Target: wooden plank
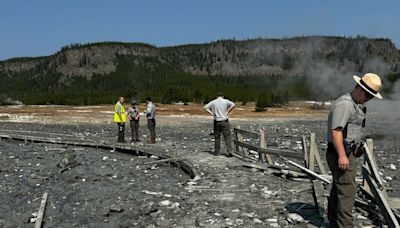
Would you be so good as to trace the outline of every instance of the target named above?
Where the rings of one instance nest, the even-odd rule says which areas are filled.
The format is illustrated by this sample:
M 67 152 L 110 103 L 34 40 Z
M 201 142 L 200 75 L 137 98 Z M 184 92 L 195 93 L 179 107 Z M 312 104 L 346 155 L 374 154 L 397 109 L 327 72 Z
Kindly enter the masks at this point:
M 278 166 L 272 165 L 259 164 L 251 163 L 244 163 L 243 166 L 247 167 L 254 168 L 262 170 L 268 171 L 272 168 L 277 169 L 281 169 L 283 168 Z
M 379 175 L 378 168 L 375 157 L 373 153 L 373 143 L 372 139 L 367 139 L 365 144 L 364 145 L 364 150 L 365 148 L 366 152 L 364 155 L 364 163 L 368 164 L 367 168 L 370 172 L 372 176 L 375 180 L 382 193 L 386 199 L 387 201 L 389 198 L 388 193 L 384 187 L 383 180 L 381 176 Z M 368 183 L 364 183 L 364 188 L 367 192 L 369 188 Z
M 259 134 L 258 136 L 258 133 L 249 131 L 247 130 L 242 129 L 238 126 L 237 128 L 234 128 L 234 133 L 236 133 L 243 134 L 251 136 L 255 138 L 258 138 Z
M 239 153 L 244 154 L 243 155 L 248 157 L 249 153 L 248 154 L 248 149 L 246 148 L 242 148 L 244 147 L 240 148 L 240 146 L 239 144 L 239 146 L 237 145 L 238 146 L 238 150 L 237 150 L 239 154 L 241 154 Z M 243 142 L 243 136 L 241 132 L 240 126 L 238 126 L 237 131 L 237 139 L 238 141 Z M 240 151 L 241 148 L 242 151 L 242 153 Z
M 266 139 L 265 136 L 265 132 L 263 130 L 259 129 L 259 144 L 260 148 L 262 148 L 266 149 L 267 147 Z M 273 163 L 272 159 L 270 155 L 265 153 L 260 153 L 259 156 L 261 158 L 267 157 L 266 158 L 268 162 L 268 164 L 272 165 Z
M 258 160 L 254 158 L 246 156 L 245 156 L 241 153 L 239 153 L 233 152 L 232 155 L 237 158 L 248 162 L 258 162 Z
M 327 175 L 327 173 L 324 165 L 320 157 L 319 151 L 318 150 L 317 145 L 315 142 L 314 148 L 314 152 L 315 158 L 316 160 L 321 174 L 326 175 Z
M 392 210 L 394 214 L 398 221 L 400 221 L 400 211 L 397 209 L 393 209 L 392 207 Z
M 41 228 L 42 226 L 42 225 L 44 214 L 46 207 L 47 200 L 48 196 L 48 194 L 46 191 L 43 195 L 43 196 L 38 213 L 34 228 Z
M 327 199 L 325 195 L 325 190 L 323 186 L 323 183 L 319 180 L 313 180 L 313 186 L 314 192 L 313 190 L 314 195 L 315 205 L 318 210 L 320 217 L 324 218 L 324 222 L 326 219 L 326 213 L 325 213 L 327 210 Z
M 291 158 L 302 159 L 303 157 L 303 155 L 302 154 L 291 151 L 283 150 L 268 148 L 261 148 L 257 146 L 235 140 L 234 141 L 235 144 L 240 146 L 241 147 L 245 147 L 248 149 L 256 151 L 260 153 L 265 153 L 267 154 L 281 156 Z
M 245 167 L 254 168 L 270 172 L 270 173 L 277 174 L 288 175 L 294 177 L 308 177 L 308 175 L 304 173 L 297 172 L 292 170 L 284 169 L 282 167 L 273 165 L 269 165 L 250 163 L 244 163 L 243 166 Z
M 309 168 L 309 164 L 308 155 L 307 145 L 305 136 L 302 136 L 302 143 L 304 154 L 304 164 L 306 168 Z
M 375 181 L 375 178 L 373 178 L 365 165 L 363 165 L 362 170 L 363 175 L 367 181 L 374 196 L 375 202 L 376 200 L 378 207 L 379 205 L 380 210 L 384 217 L 386 222 L 389 227 L 400 227 L 400 226 L 397 220 L 383 194 L 381 189 L 380 189 Z
M 372 193 L 367 182 L 365 178 L 363 176 L 363 181 L 361 189 L 367 194 L 370 196 L 372 196 Z M 369 149 L 370 152 L 373 153 L 373 147 L 372 140 L 367 139 L 367 145 Z M 363 164 L 366 165 L 367 170 L 370 172 L 370 168 L 369 170 L 367 159 L 368 161 L 368 155 L 366 152 L 364 155 L 364 159 Z
M 265 135 L 264 130 L 263 132 L 260 128 L 259 130 L 259 147 L 262 148 L 266 148 Z M 259 159 L 261 163 L 263 163 L 267 160 L 266 156 L 267 155 L 263 153 L 259 153 Z
M 315 151 L 314 147 L 315 145 L 315 133 L 311 133 L 310 140 L 310 152 L 309 161 L 309 165 L 308 169 L 312 171 L 314 171 L 314 167 Z
M 290 161 L 286 161 L 290 164 L 302 170 L 320 180 L 321 180 L 326 183 L 329 184 L 331 183 L 331 181 L 316 173 L 294 162 L 289 160 Z
M 154 161 L 146 162 L 142 163 L 142 165 L 156 164 L 166 162 L 175 161 L 180 160 L 185 158 L 183 157 L 181 158 L 170 158 L 162 159 Z
M 372 178 L 374 178 L 376 183 L 380 190 L 382 190 L 384 186 L 383 183 L 382 179 L 379 174 L 377 165 L 376 164 L 374 161 L 373 155 L 371 153 L 367 145 L 368 144 L 364 144 L 365 154 L 365 158 L 367 162 Z

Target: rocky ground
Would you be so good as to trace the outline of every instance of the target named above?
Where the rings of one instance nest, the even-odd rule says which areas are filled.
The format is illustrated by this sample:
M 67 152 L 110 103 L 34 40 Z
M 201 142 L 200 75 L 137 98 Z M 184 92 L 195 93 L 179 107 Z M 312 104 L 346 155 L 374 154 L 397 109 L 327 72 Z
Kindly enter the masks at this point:
M 140 157 L 108 150 L 39 143 L 28 143 L 2 139 L 0 146 L 0 225 L 7 227 L 32 227 L 33 213 L 38 210 L 42 195 L 46 190 L 49 195 L 43 227 L 315 227 L 322 226 L 322 220 L 317 214 L 314 204 L 311 185 L 307 182 L 298 182 L 257 170 L 243 167 L 243 161 L 233 157 L 217 156 L 212 155 L 213 139 L 211 134 L 212 123 L 208 116 L 180 115 L 161 115 L 157 120 L 157 145 L 145 145 L 147 130 L 142 119 L 140 131 L 142 142 L 136 145 L 142 149 L 150 151 L 154 150 L 163 151 L 169 156 L 187 159 L 200 173 L 200 179 L 191 179 L 182 170 L 167 164 L 142 164 L 157 159 L 153 157 Z M 27 134 L 83 140 L 115 142 L 116 138 L 115 126 L 102 116 L 93 123 L 81 121 L 84 117 L 72 112 L 67 112 L 68 116 L 61 121 L 51 121 L 51 115 L 47 117 L 49 122 L 15 120 L 11 115 L 0 122 L 1 134 Z M 300 139 L 303 134 L 307 136 L 314 131 L 322 157 L 325 143 L 325 115 L 317 115 L 281 118 L 269 117 L 263 118 L 238 116 L 231 119 L 232 128 L 239 125 L 241 128 L 253 131 L 260 129 L 266 130 L 268 147 L 289 149 L 301 153 Z M 378 120 L 376 125 L 370 124 L 371 136 L 376 139 L 374 144 L 380 170 L 393 197 L 399 197 L 398 167 L 392 167 L 397 165 L 400 157 L 395 125 Z M 357 227 L 367 226 L 373 223 L 364 213 L 355 211 L 355 223 Z M 273 158 L 278 165 L 286 165 L 282 159 Z M 378 130 L 385 124 L 385 131 Z M 245 138 L 248 142 L 252 142 L 252 138 Z M 85 115 L 89 109 L 83 109 Z M 392 134 L 386 134 L 390 128 Z M 26 116 L 33 116 L 27 112 Z

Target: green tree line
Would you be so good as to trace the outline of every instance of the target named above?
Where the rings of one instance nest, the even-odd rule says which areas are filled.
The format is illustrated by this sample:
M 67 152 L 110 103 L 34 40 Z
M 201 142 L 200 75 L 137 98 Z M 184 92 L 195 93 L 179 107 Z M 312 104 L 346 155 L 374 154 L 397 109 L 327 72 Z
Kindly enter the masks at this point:
M 268 107 L 282 105 L 289 100 L 308 99 L 313 96 L 307 88 L 307 78 L 303 76 L 294 77 L 245 75 L 241 76 L 211 76 L 195 75 L 177 70 L 164 61 L 156 57 L 136 57 L 120 56 L 117 60 L 116 71 L 106 75 L 95 74 L 90 78 L 75 76 L 67 77 L 50 70 L 44 70 L 42 65 L 30 71 L 13 75 L 0 75 L 0 88 L 3 93 L 12 98 L 21 101 L 25 104 L 49 104 L 72 105 L 85 105 L 108 104 L 114 103 L 119 96 L 124 96 L 129 100 L 134 98 L 144 102 L 145 97 L 151 97 L 155 102 L 168 103 L 181 101 L 205 103 L 215 98 L 216 94 L 221 91 L 231 100 L 244 102 L 257 101 L 257 110 L 261 111 Z

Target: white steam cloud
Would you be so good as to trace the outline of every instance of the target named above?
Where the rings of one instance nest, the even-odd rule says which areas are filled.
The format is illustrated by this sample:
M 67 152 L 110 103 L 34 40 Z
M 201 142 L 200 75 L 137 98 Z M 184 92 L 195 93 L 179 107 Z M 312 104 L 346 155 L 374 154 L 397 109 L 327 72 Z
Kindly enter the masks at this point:
M 0 97 L 0 105 L 22 105 L 24 104 L 20 101 L 13 99 L 8 96 L 4 94 L 1 94 Z

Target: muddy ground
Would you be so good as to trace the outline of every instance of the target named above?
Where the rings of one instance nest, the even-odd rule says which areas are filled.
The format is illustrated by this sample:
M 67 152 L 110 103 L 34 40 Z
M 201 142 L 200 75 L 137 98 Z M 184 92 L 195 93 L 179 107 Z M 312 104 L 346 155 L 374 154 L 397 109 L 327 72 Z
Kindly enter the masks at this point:
M 135 145 L 142 150 L 162 150 L 167 156 L 185 158 L 200 172 L 200 180 L 191 180 L 188 175 L 176 167 L 167 164 L 153 165 L 141 165 L 157 159 L 153 157 L 140 157 L 108 150 L 38 143 L 28 143 L 2 139 L 0 143 L 0 226 L 9 227 L 33 227 L 33 223 L 27 223 L 39 207 L 42 194 L 47 190 L 49 197 L 43 227 L 314 227 L 323 226 L 322 221 L 313 205 L 312 186 L 307 182 L 298 182 L 257 170 L 245 168 L 240 159 L 212 155 L 213 139 L 211 134 L 212 122 L 208 116 L 178 113 L 165 115 L 161 112 L 157 120 L 157 145 L 145 145 L 148 132 L 142 118 L 140 131 L 142 142 Z M 0 123 L 0 134 L 34 135 L 82 140 L 116 142 L 116 127 L 109 122 L 109 113 L 101 113 L 95 108 L 86 108 L 62 107 L 55 110 L 64 110 L 65 116 L 54 115 L 50 114 L 41 116 L 40 111 L 33 113 L 26 111 L 17 115 L 9 115 L 13 110 L 2 110 L 4 118 Z M 293 108 L 290 114 L 279 118 L 272 116 L 237 116 L 231 119 L 231 125 L 254 131 L 262 128 L 267 133 L 267 146 L 288 149 L 302 153 L 298 142 L 302 136 L 315 131 L 319 149 L 323 157 L 325 145 L 325 110 L 310 115 L 304 111 L 293 118 L 293 112 L 300 110 Z M 381 119 L 372 113 L 369 128 L 370 134 L 374 141 L 378 164 L 393 197 L 399 197 L 398 164 L 400 157 L 397 127 L 398 119 Z M 362 212 L 355 211 L 354 217 L 356 226 L 360 227 L 375 223 Z M 282 159 L 273 158 L 279 165 L 286 165 Z M 86 117 L 97 117 L 92 121 L 85 121 Z M 397 166 L 397 169 L 391 169 L 390 164 Z M 250 142 L 255 141 L 250 138 L 245 138 Z

